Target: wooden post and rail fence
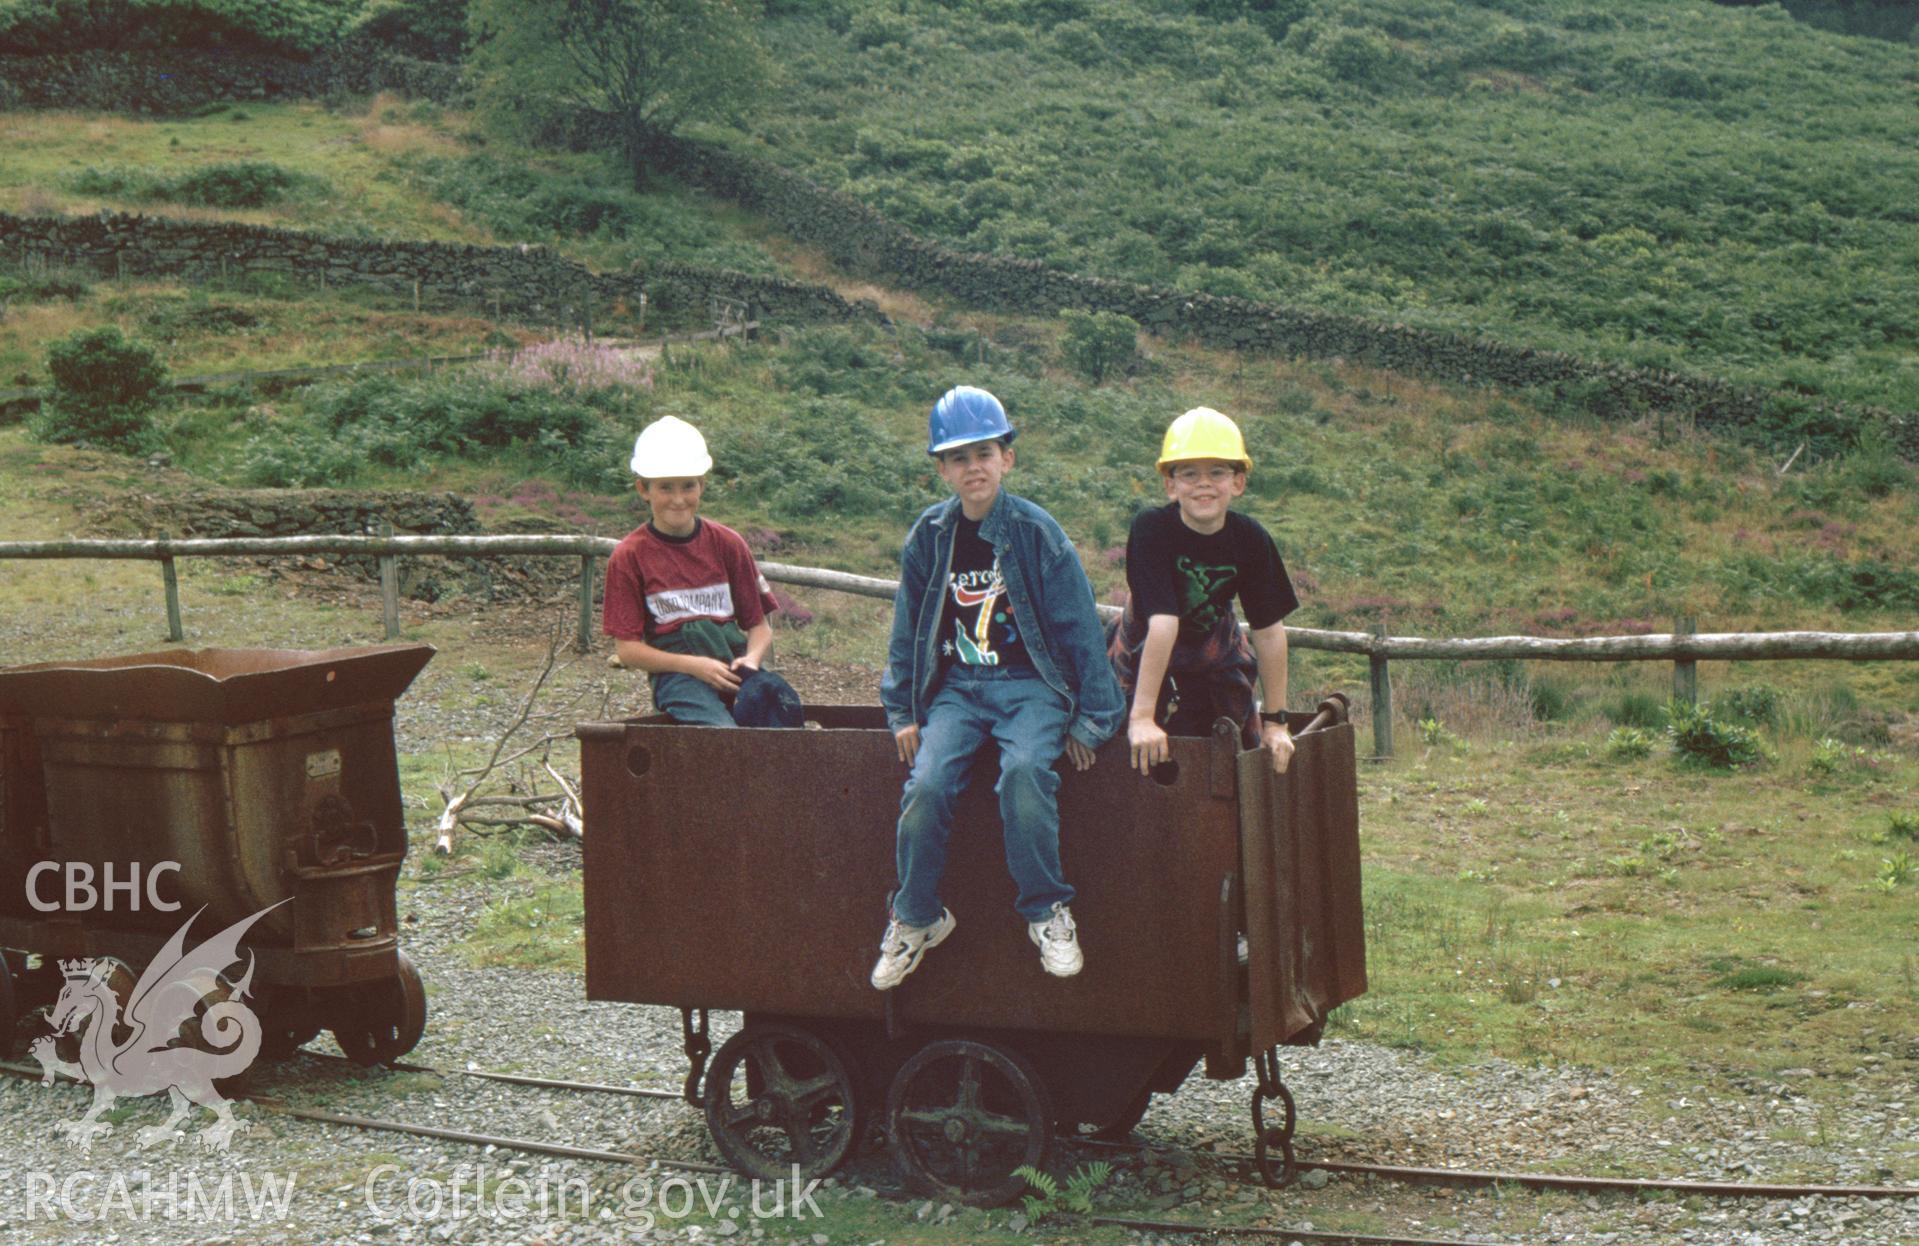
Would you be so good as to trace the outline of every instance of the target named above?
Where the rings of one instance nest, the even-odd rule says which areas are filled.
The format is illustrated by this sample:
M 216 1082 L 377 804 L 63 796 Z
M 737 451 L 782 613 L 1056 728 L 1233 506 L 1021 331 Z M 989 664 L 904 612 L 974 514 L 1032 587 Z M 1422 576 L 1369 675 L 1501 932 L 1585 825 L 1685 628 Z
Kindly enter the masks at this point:
M 1860 633 L 1801 631 L 1758 633 L 1697 633 L 1695 620 L 1684 616 L 1671 634 L 1573 638 L 1518 636 L 1442 639 L 1388 635 L 1382 625 L 1369 633 L 1293 627 L 1286 629 L 1290 647 L 1367 656 L 1370 668 L 1375 754 L 1391 757 L 1391 660 L 1497 660 L 1673 663 L 1675 699 L 1696 700 L 1698 661 L 1817 660 L 1872 661 L 1919 659 L 1919 631 Z M 184 641 L 176 560 L 185 557 L 359 556 L 379 559 L 385 636 L 392 640 L 400 635 L 397 559 L 404 556 L 479 558 L 510 556 L 573 557 L 579 559 L 577 649 L 585 653 L 592 645 L 597 565 L 618 543 L 612 538 L 577 535 L 394 536 L 385 524 L 381 535 L 322 535 L 268 538 L 121 539 L 0 542 L 0 559 L 92 559 L 157 561 L 161 566 L 169 641 Z M 897 589 L 896 580 L 763 561 L 759 568 L 769 581 L 891 600 Z M 1112 617 L 1118 607 L 1099 606 L 1102 615 Z

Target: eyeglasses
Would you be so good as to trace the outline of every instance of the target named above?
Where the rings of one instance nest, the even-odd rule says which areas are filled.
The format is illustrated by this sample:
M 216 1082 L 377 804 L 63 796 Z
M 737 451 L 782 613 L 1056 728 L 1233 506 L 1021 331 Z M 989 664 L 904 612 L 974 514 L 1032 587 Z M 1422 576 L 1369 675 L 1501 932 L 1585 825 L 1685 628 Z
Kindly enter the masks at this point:
M 1173 478 L 1181 484 L 1193 485 L 1203 482 L 1221 486 L 1237 474 L 1237 469 L 1226 465 L 1216 464 L 1208 467 L 1185 465 L 1175 467 L 1172 473 Z

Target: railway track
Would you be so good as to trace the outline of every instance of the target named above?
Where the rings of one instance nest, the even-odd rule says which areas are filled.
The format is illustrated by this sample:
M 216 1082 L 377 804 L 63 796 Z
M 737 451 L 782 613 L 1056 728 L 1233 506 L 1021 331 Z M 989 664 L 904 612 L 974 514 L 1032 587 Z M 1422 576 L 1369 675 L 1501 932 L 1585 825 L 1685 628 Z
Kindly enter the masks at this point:
M 1482 1188 L 1499 1185 L 1587 1193 L 1603 1192 L 1624 1193 L 1671 1192 L 1721 1198 L 1795 1199 L 1810 1197 L 1919 1198 L 1919 1187 L 1814 1184 L 1715 1182 L 1672 1179 L 1626 1178 L 1383 1165 L 1352 1162 L 1299 1160 L 1296 1165 L 1301 1171 L 1318 1170 L 1337 1175 L 1365 1175 L 1414 1184 Z M 681 1093 L 674 1091 L 469 1070 L 446 1071 L 423 1065 L 401 1062 L 390 1066 L 399 1071 L 420 1072 L 441 1076 L 460 1076 L 542 1088 L 684 1101 Z M 1256 1159 L 1250 1154 L 1157 1147 L 1148 1144 L 1072 1139 L 1073 1145 L 1121 1153 L 1175 1155 L 1204 1158 L 1253 1169 Z M 343 1062 L 343 1057 L 308 1052 L 308 1057 Z
M 1479 1188 L 1497 1186 L 1582 1192 L 1668 1192 L 1722 1199 L 1880 1198 L 1919 1199 L 1919 1186 L 1707 1182 L 1430 1168 L 1302 1159 L 1297 1168 L 1416 1184 Z M 431 1126 L 297 1106 L 267 1095 L 246 1094 L 247 1101 L 274 1115 L 355 1129 L 417 1136 L 532 1154 L 628 1166 L 653 1166 L 674 1171 L 719 1174 L 731 1171 L 723 1165 L 659 1156 L 651 1156 Z M 1497 1246 L 1484 1240 L 1376 1235 L 1103 1216 L 1089 1218 L 1090 1223 L 1164 1235 L 1193 1234 L 1362 1246 Z M 388 1068 L 448 1078 L 460 1077 L 542 1089 L 683 1101 L 678 1091 L 477 1070 L 448 1070 L 411 1062 L 393 1062 Z M 1074 1138 L 1073 1145 L 1115 1153 L 1186 1157 L 1257 1174 L 1258 1168 L 1253 1155 Z M 0 1073 L 38 1081 L 43 1072 L 35 1066 L 0 1061 Z M 333 1063 L 352 1063 L 344 1057 L 305 1051 L 307 1058 Z

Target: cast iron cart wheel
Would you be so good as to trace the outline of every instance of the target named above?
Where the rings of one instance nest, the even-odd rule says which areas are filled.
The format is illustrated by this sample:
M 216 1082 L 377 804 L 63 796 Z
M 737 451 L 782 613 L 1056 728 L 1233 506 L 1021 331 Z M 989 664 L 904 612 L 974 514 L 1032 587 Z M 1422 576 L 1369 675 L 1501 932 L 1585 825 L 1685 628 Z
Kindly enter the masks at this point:
M 322 1026 L 306 1020 L 279 1019 L 269 1014 L 262 1018 L 261 1057 L 269 1061 L 281 1061 L 291 1057 L 318 1035 Z
M 704 1112 L 711 1135 L 728 1162 L 750 1177 L 773 1180 L 791 1177 L 796 1164 L 802 1177 L 820 1177 L 837 1168 L 859 1137 L 857 1103 L 848 1066 L 829 1044 L 804 1029 L 786 1024 L 753 1023 L 728 1039 L 714 1056 L 704 1080 Z
M 254 1007 L 261 1023 L 260 1058 L 269 1061 L 280 1061 L 290 1058 L 315 1037 L 324 1027 L 313 1018 L 315 1010 L 307 992 L 294 988 L 270 988 L 263 993 Z
M 1012 1174 L 1020 1166 L 1044 1167 L 1054 1136 L 1052 1108 L 1041 1080 L 1024 1057 L 1010 1049 L 964 1040 L 941 1040 L 927 1044 L 907 1060 L 892 1081 L 887 1104 L 887 1136 L 895 1161 L 907 1181 L 924 1194 L 977 1207 L 1005 1203 L 1026 1189 L 1025 1180 Z
M 364 991 L 362 1010 L 350 1020 L 333 1025 L 332 1033 L 345 1055 L 365 1067 L 392 1062 L 412 1050 L 423 1034 L 426 1016 L 426 1002 L 421 977 L 408 956 L 402 951 L 397 953 L 398 971 L 395 976 Z

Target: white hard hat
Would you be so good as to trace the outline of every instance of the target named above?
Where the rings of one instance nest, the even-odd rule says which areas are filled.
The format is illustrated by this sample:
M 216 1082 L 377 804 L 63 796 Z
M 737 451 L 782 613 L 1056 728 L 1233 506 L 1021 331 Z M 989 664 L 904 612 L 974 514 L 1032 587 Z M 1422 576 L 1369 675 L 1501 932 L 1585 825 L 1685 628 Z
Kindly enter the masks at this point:
M 712 468 L 712 461 L 703 437 L 692 425 L 675 416 L 665 416 L 646 427 L 637 437 L 630 466 L 636 476 L 654 479 L 704 476 Z

